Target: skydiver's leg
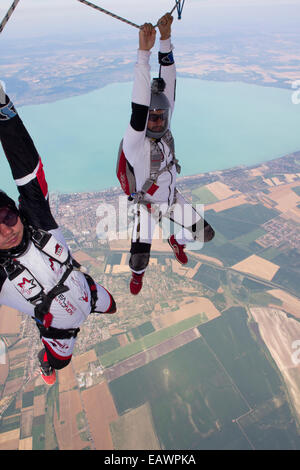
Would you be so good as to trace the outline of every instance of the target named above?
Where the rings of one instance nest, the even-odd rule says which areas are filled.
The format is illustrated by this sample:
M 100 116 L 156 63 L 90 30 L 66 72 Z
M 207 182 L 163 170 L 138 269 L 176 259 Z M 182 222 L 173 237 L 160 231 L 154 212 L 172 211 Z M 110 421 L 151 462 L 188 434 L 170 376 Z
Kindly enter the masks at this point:
M 186 201 L 180 192 L 176 189 L 176 203 L 172 207 L 168 217 L 173 221 L 182 227 L 174 236 L 176 240 L 180 245 L 189 242 L 197 241 L 206 243 L 210 241 L 214 238 L 215 232 L 208 222 L 196 210 L 190 203 Z
M 157 222 L 156 218 L 152 216 L 144 205 L 140 204 L 136 204 L 134 214 L 134 223 L 132 235 L 131 248 L 130 252 L 131 254 L 129 265 L 132 271 L 138 274 L 144 273 L 149 263 L 152 241 L 155 228 Z
M 152 241 L 156 223 L 156 219 L 148 211 L 144 205 L 136 204 L 135 209 L 134 224 L 132 236 L 129 265 L 132 272 L 132 276 L 130 284 L 130 290 L 133 295 L 137 295 L 140 291 L 142 287 L 143 279 L 144 274 L 149 263 Z
M 76 341 L 76 337 L 72 337 L 68 339 L 57 339 L 47 338 L 42 336 L 42 342 L 47 353 L 48 359 L 50 366 L 56 369 L 60 369 L 67 366 L 71 360 Z
M 46 344 L 45 347 L 39 352 L 38 357 L 41 363 L 43 363 L 48 362 L 50 367 L 54 369 L 58 370 L 62 369 L 68 365 L 71 361 L 72 356 L 71 356 L 67 359 L 60 359 L 56 357 L 52 354 Z
M 41 375 L 44 381 L 48 385 L 53 385 L 56 380 L 56 370 L 60 370 L 66 367 L 71 361 L 72 355 L 67 358 L 58 358 L 53 351 L 51 352 L 47 344 L 44 342 L 44 348 L 40 350 L 38 354 L 38 358 L 40 363 L 40 369 Z
M 176 201 L 166 215 L 172 221 L 181 226 L 181 228 L 175 235 L 171 235 L 168 240 L 169 244 L 171 247 L 178 262 L 184 265 L 188 263 L 188 259 L 184 250 L 186 242 L 192 242 L 197 241 L 202 243 L 210 241 L 214 236 L 214 231 L 208 223 L 196 210 L 192 205 L 188 203 L 178 191 L 176 191 Z

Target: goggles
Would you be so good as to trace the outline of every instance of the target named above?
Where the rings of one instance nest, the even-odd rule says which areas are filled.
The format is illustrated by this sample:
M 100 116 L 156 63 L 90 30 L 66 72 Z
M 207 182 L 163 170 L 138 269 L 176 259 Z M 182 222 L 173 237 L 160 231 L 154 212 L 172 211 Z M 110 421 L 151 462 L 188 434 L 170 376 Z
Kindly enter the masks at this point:
M 165 121 L 167 119 L 168 115 L 168 111 L 167 110 L 160 113 L 158 114 L 151 112 L 149 114 L 148 120 L 152 122 L 157 122 L 159 120 Z
M 9 208 L 5 207 L 4 208 L 0 208 L 0 224 L 4 224 L 8 227 L 12 227 L 16 225 L 18 220 L 19 215 L 16 212 Z

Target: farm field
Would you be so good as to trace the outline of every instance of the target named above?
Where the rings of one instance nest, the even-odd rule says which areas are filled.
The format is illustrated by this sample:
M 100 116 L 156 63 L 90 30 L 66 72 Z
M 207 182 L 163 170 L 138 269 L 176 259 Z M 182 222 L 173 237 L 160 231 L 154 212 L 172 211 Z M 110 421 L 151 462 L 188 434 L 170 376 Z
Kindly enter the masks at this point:
M 185 331 L 198 325 L 207 320 L 206 314 L 200 314 L 200 313 L 166 328 L 159 330 L 121 348 L 116 349 L 108 353 L 102 355 L 100 358 L 101 365 L 105 367 L 109 367 L 131 356 L 149 348 L 164 342 L 165 341 L 176 336 Z
M 150 363 L 110 382 L 109 386 L 119 414 L 124 415 L 127 411 L 141 406 L 147 402 L 150 406 L 156 433 L 163 448 L 170 449 L 280 449 L 295 449 L 300 446 L 295 433 L 296 425 L 283 390 L 281 377 L 277 368 L 272 366 L 250 333 L 247 323 L 247 315 L 243 308 L 234 308 L 226 311 L 222 316 L 198 327 L 201 337 Z
M 153 427 L 150 405 L 148 403 L 126 413 L 117 420 L 111 423 L 110 427 L 114 446 L 114 449 L 119 450 L 159 450 L 160 446 Z

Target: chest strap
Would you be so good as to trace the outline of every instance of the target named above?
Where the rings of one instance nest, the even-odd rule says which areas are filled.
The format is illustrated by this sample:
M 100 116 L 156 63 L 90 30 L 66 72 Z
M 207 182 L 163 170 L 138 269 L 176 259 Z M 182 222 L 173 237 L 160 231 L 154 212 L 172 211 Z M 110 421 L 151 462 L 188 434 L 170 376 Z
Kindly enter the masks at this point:
M 43 323 L 44 317 L 50 311 L 53 300 L 59 295 L 68 291 L 69 291 L 69 287 L 65 286 L 64 283 L 67 279 L 73 270 L 72 263 L 67 268 L 65 272 L 57 285 L 55 285 L 46 295 L 43 290 L 40 295 L 34 301 L 30 300 L 35 306 L 34 312 L 35 316 L 33 318 L 38 320 Z

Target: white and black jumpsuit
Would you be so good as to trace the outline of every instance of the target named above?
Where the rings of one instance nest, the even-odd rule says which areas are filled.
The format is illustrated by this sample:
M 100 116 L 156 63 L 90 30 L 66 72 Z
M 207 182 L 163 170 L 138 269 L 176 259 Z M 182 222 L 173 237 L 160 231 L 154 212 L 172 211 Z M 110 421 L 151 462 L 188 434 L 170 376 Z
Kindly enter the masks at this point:
M 35 228 L 42 229 L 52 234 L 58 242 L 68 249 L 64 236 L 51 214 L 48 196 L 48 188 L 44 173 L 42 162 L 33 142 L 18 114 L 10 113 L 10 118 L 6 120 L 0 120 L 0 139 L 20 195 L 19 200 L 19 208 L 29 224 Z M 51 305 L 51 323 L 50 327 L 62 330 L 77 329 L 86 319 L 91 312 L 91 291 L 85 275 L 77 270 L 73 270 L 65 282 L 69 290 L 55 297 Z M 25 253 L 16 259 L 34 276 L 43 287 L 46 293 L 59 282 L 67 268 L 51 258 L 41 251 L 30 241 Z M 70 362 L 76 338 L 72 337 L 67 339 L 55 339 L 41 336 L 42 341 L 47 352 L 48 359 L 51 366 L 56 369 L 64 367 Z M 0 267 L 0 304 L 9 306 L 32 317 L 34 316 L 34 306 L 21 295 L 7 277 L 4 268 Z M 93 289 L 97 291 L 97 302 L 93 311 L 101 313 L 114 313 L 116 309 L 114 300 L 110 293 L 103 287 L 94 282 Z M 29 280 L 25 278 L 23 282 L 26 290 L 26 284 Z M 7 104 L 11 103 L 6 96 Z M 5 113 L 3 107 L 1 112 Z
M 159 175 L 156 184 L 159 189 L 152 195 L 147 194 L 147 202 L 153 206 L 159 205 L 159 211 L 152 212 L 145 204 L 135 204 L 134 212 L 135 216 L 131 247 L 131 255 L 129 263 L 132 271 L 139 274 L 144 272 L 148 264 L 155 226 L 162 216 L 174 221 L 182 227 L 175 237 L 179 244 L 199 240 L 203 241 L 203 230 L 208 224 L 184 198 L 176 188 L 176 168 L 175 164 Z M 148 117 L 151 98 L 150 51 L 138 50 L 132 97 L 132 111 L 131 120 L 123 140 L 123 151 L 126 158 L 134 170 L 137 192 L 141 190 L 145 182 L 150 177 L 150 156 L 151 148 L 150 139 L 146 135 Z M 160 41 L 160 50 L 159 54 L 160 76 L 166 83 L 165 93 L 171 106 L 170 114 L 173 113 L 175 101 L 176 81 L 176 69 L 173 57 L 173 47 L 170 39 Z M 161 140 L 156 141 L 161 153 L 161 170 L 169 164 L 173 159 L 172 151 L 166 143 Z

